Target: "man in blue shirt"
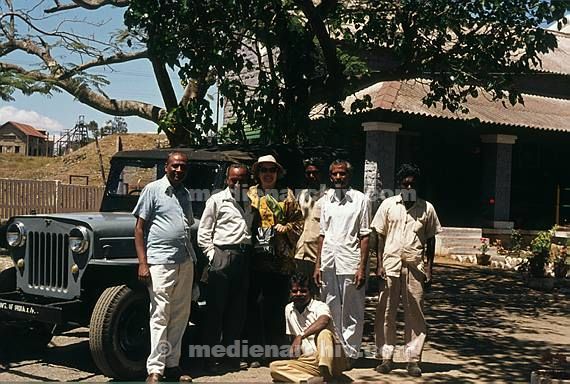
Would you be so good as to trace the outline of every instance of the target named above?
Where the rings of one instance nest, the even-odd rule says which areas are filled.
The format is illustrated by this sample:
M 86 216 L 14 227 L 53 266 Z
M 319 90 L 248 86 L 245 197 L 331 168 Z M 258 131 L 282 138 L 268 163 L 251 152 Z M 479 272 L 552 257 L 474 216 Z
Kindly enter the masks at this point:
M 185 153 L 175 152 L 169 154 L 165 167 L 166 176 L 148 184 L 143 190 L 133 213 L 137 218 L 135 230 L 135 246 L 139 262 L 138 279 L 148 286 L 150 301 L 150 329 L 151 351 L 147 361 L 148 383 L 159 382 L 164 377 L 185 382 L 193 381 L 190 376 L 182 374 L 179 365 L 182 338 L 187 325 L 190 314 L 194 268 L 196 257 L 191 243 L 190 228 L 194 221 L 189 191 L 183 186 L 183 181 L 186 176 L 188 159 Z

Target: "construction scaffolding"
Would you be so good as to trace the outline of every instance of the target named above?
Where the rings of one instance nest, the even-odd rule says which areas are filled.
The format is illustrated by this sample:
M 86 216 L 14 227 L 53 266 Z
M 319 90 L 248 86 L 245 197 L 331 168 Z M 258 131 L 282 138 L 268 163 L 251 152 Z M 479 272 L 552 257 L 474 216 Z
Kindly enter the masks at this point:
M 56 155 L 61 156 L 74 151 L 90 143 L 89 132 L 87 124 L 85 124 L 85 120 L 84 115 L 79 115 L 78 120 L 73 129 L 69 130 L 66 130 L 60 134 L 60 138 L 56 141 L 54 146 Z

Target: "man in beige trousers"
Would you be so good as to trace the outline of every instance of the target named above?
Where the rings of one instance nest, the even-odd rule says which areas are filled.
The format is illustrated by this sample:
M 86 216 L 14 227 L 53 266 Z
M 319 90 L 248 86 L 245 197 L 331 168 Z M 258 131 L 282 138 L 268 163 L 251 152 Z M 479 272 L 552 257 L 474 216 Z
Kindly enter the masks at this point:
M 380 238 L 379 244 L 384 245 L 378 251 L 378 262 L 377 275 L 385 279 L 384 289 L 381 291 L 376 311 L 375 327 L 377 354 L 381 356 L 383 362 L 375 368 L 377 372 L 387 374 L 394 368 L 393 357 L 396 341 L 396 315 L 399 303 L 402 302 L 405 319 L 405 338 L 404 356 L 408 364 L 407 368 L 409 375 L 417 377 L 422 375 L 419 364 L 427 332 L 427 328 L 423 312 L 423 284 L 431 279 L 435 247 L 435 235 L 442 231 L 435 209 L 429 202 L 416 197 L 416 188 L 420 170 L 415 166 L 404 163 L 397 173 L 397 177 L 403 192 L 383 201 L 372 222 L 371 226 L 378 234 Z M 427 270 L 424 265 L 424 255 L 427 259 Z
M 287 305 L 285 310 L 287 334 L 291 336 L 292 340 L 290 351 L 291 359 L 275 361 L 270 364 L 270 373 L 274 381 L 281 382 L 301 382 L 307 381 L 314 383 L 333 380 L 331 379 L 342 374 L 348 367 L 346 356 L 335 330 L 328 305 L 323 302 L 313 299 L 309 286 L 309 278 L 301 273 L 295 273 L 291 278 L 290 282 L 291 286 L 290 291 L 292 302 Z

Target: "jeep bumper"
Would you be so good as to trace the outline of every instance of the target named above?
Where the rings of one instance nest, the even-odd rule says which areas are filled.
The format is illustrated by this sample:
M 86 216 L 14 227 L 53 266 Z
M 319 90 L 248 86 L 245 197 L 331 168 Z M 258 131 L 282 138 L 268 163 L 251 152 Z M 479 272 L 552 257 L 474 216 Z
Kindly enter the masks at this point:
M 0 293 L 0 319 L 12 319 L 16 318 L 21 319 L 38 321 L 53 324 L 61 324 L 68 321 L 66 314 L 67 310 L 80 304 L 79 300 L 60 302 L 33 302 L 26 300 L 27 297 L 19 292 L 12 292 Z

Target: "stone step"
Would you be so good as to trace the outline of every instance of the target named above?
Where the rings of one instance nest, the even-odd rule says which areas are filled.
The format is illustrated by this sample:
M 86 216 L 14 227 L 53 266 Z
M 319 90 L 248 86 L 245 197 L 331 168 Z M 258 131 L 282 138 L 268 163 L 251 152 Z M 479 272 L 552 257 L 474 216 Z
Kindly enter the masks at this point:
M 481 243 L 481 238 L 457 237 L 455 238 L 442 238 L 438 239 L 442 242 L 442 244 L 448 247 L 461 246 L 479 246 Z
M 453 247 L 449 248 L 450 255 L 451 254 L 476 254 L 481 252 L 479 250 L 472 247 L 466 246 L 456 246 L 458 247 Z
M 443 227 L 443 232 L 438 235 L 441 236 L 458 236 L 456 235 L 463 236 L 475 236 L 482 237 L 482 229 L 480 228 L 457 227 Z

